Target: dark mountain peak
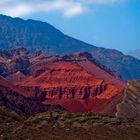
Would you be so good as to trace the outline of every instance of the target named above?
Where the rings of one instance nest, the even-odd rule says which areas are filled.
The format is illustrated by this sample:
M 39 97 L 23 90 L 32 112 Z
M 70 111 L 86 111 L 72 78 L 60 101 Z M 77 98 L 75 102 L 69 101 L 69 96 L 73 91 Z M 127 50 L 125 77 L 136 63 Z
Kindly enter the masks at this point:
M 40 49 L 46 52 L 51 55 L 52 54 L 66 54 L 76 52 L 80 51 L 78 50 L 85 51 L 90 49 L 94 47 L 89 45 L 83 42 L 72 38 L 65 35 L 57 29 L 55 28 L 51 25 L 45 22 L 38 21 L 29 19 L 30 20 L 25 20 L 18 18 L 12 18 L 7 16 L 1 15 L 0 18 L 0 30 L 2 31 L 0 34 L 1 39 L 0 44 L 0 49 L 10 49 L 15 48 L 18 46 L 25 46 L 28 50 L 33 51 L 39 50 Z M 71 49 L 65 49 L 66 46 Z M 4 37 L 5 35 L 6 37 L 6 38 Z

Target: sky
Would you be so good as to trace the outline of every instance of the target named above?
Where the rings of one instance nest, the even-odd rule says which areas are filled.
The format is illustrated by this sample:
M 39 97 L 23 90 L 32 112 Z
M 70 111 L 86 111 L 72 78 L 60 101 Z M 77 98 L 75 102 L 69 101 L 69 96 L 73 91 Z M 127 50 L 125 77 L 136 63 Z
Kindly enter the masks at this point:
M 14 17 L 20 17 L 24 19 L 30 19 L 41 20 L 47 22 L 51 24 L 60 30 L 64 33 L 68 35 L 99 47 L 103 47 L 107 48 L 116 49 L 121 51 L 125 53 L 129 52 L 132 50 L 140 49 L 140 0 L 0 0 L 0 14 L 8 15 Z

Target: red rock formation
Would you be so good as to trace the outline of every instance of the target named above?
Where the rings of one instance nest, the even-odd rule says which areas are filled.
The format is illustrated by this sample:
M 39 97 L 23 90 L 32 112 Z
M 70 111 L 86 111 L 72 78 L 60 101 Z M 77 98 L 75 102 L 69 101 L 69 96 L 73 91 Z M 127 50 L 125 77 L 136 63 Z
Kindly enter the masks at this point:
M 110 84 L 113 85 L 118 88 L 119 91 L 122 91 L 124 89 L 125 83 L 120 80 L 121 79 L 115 78 L 115 77 L 111 75 L 107 72 L 97 66 L 97 65 L 90 61 L 82 61 L 78 62 L 79 65 L 89 72 L 96 75 L 96 77 L 104 80 L 106 84 Z
M 48 64 L 47 66 L 48 70 L 47 70 L 42 74 L 36 77 L 30 77 L 18 83 L 18 85 L 24 86 L 27 87 L 35 87 L 40 89 L 38 90 L 45 91 L 46 93 L 46 98 L 49 99 L 62 99 L 60 98 L 67 99 L 74 98 L 79 99 L 92 98 L 102 93 L 105 89 L 105 84 L 103 80 L 101 79 L 96 78 L 95 76 L 89 73 L 83 69 L 78 65 L 76 63 L 68 62 L 55 62 L 57 63 Z
M 68 110 L 74 112 L 84 112 L 91 111 L 101 113 L 114 115 L 116 111 L 116 104 L 121 101 L 119 100 L 118 99 L 117 95 L 123 91 L 125 84 L 118 79 L 116 79 L 112 76 L 94 64 L 88 61 L 79 61 L 75 62 L 57 62 L 48 64 L 47 63 L 45 67 L 46 71 L 41 74 L 36 76 L 32 76 L 21 81 L 16 84 L 19 86 L 21 86 L 29 90 L 34 91 L 36 92 L 36 96 L 41 96 L 39 95 L 44 94 L 46 95 L 44 101 L 45 104 L 51 104 L 55 105 L 59 104 L 61 105 Z M 116 101 L 116 103 L 112 106 L 114 107 L 110 107 L 111 101 L 114 97 Z M 91 72 L 89 68 L 93 68 Z M 106 104 L 108 108 L 105 107 Z
M 2 52 L 0 56 L 0 74 L 4 75 L 7 79 L 13 82 L 16 82 L 20 89 L 26 90 L 30 91 L 28 93 L 24 93 L 21 95 L 26 96 L 30 93 L 32 93 L 30 96 L 37 100 L 46 104 L 62 105 L 66 110 L 74 112 L 81 112 L 90 111 L 94 112 L 114 115 L 116 111 L 116 105 L 121 102 L 121 99 L 125 84 L 119 79 L 114 77 L 110 71 L 93 60 L 92 56 L 88 53 L 78 53 L 69 55 L 55 56 L 48 56 L 39 51 L 39 52 L 32 54 L 28 54 L 24 48 L 18 48 L 17 50 L 9 51 Z
M 125 86 L 125 83 L 120 80 L 121 79 L 116 78 L 97 66 L 97 65 L 90 61 L 82 61 L 77 63 L 89 72 L 96 75 L 97 78 L 99 78 L 103 79 L 106 85 L 106 89 L 103 93 L 99 95 L 94 98 L 94 102 L 93 100 L 89 100 L 88 103 L 90 107 L 88 108 L 91 108 L 92 112 L 97 112 L 104 114 L 115 115 L 115 113 L 117 110 L 116 108 L 117 104 L 121 102 L 123 98 L 124 94 L 123 94 Z

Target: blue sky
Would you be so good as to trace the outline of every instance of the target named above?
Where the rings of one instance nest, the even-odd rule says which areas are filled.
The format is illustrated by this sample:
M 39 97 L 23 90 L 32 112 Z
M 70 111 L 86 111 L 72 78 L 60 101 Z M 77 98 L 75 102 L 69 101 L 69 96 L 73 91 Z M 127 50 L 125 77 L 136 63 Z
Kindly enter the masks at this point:
M 9 15 L 13 17 L 21 17 L 25 19 L 31 18 L 34 19 L 45 21 L 51 24 L 66 34 L 79 39 L 97 46 L 120 50 L 126 53 L 132 50 L 139 49 L 140 47 L 140 0 L 0 0 L 0 13 L 3 14 Z

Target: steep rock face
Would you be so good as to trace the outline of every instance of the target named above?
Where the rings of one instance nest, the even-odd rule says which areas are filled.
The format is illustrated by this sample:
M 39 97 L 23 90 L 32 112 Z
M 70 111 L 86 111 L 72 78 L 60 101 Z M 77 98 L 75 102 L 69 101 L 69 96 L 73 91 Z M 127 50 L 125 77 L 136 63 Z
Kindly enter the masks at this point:
M 117 107 L 117 111 L 116 116 L 119 117 L 127 119 L 133 119 L 135 121 L 140 121 L 140 81 L 129 81 L 127 84 L 126 91 L 125 89 L 125 94 L 123 100 Z

